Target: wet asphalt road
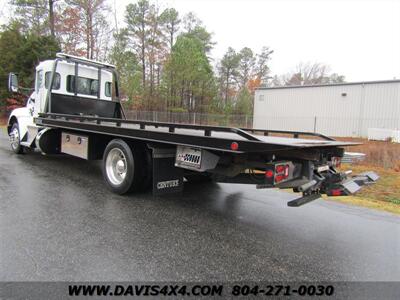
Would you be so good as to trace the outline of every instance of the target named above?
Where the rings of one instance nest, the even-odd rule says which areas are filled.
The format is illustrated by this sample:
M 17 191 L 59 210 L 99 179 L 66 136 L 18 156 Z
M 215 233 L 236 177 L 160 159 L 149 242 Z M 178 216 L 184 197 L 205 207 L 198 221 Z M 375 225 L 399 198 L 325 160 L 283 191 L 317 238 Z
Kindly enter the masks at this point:
M 132 281 L 161 280 L 335 280 L 373 281 L 378 280 L 400 280 L 400 218 L 391 214 L 320 200 L 299 208 L 288 208 L 285 203 L 295 195 L 273 190 L 257 190 L 253 187 L 224 184 L 208 184 L 186 185 L 182 196 L 154 197 L 149 193 L 127 196 L 111 194 L 103 184 L 99 162 L 89 162 L 66 156 L 45 157 L 37 153 L 17 156 L 10 151 L 4 129 L 1 129 L 0 140 L 0 255 L 0 281 L 24 280 L 47 281 L 65 280 Z

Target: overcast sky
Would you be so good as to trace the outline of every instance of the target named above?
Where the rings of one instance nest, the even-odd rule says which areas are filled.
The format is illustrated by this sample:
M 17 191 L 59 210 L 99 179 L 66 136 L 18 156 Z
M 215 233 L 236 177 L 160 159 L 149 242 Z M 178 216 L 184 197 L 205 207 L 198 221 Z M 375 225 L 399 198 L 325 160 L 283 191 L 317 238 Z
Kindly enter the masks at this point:
M 271 62 L 272 74 L 283 74 L 289 72 L 300 62 L 322 62 L 331 66 L 332 71 L 346 76 L 347 81 L 359 81 L 391 79 L 395 78 L 400 79 L 400 0 L 338 0 L 334 1 L 326 0 L 296 0 L 246 0 L 155 0 L 162 8 L 173 7 L 182 15 L 192 10 L 203 22 L 209 31 L 213 32 L 213 38 L 216 43 L 212 56 L 216 59 L 221 58 L 229 45 L 238 50 L 246 46 L 258 52 L 264 44 L 274 50 Z M 115 0 L 117 5 L 117 14 L 120 20 L 124 20 L 124 11 L 127 4 L 136 1 L 128 0 Z M 113 6 L 114 0 L 108 0 Z

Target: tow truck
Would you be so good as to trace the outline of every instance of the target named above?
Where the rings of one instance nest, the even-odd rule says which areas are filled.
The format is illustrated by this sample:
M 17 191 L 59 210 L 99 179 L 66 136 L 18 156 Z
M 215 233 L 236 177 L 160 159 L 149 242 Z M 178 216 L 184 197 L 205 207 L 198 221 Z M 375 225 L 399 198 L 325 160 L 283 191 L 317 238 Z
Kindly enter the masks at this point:
M 374 183 L 379 177 L 375 172 L 368 172 L 353 176 L 350 171 L 340 173 L 336 170 L 344 153 L 344 147 L 357 144 L 349 142 L 342 142 L 318 133 L 247 128 L 239 128 L 158 122 L 127 119 L 120 100 L 117 71 L 113 65 L 58 52 L 55 59 L 43 61 L 36 68 L 34 90 L 28 99 L 25 107 L 14 109 L 10 115 L 7 128 L 12 150 L 18 155 L 32 149 L 46 155 L 67 154 L 86 160 L 102 160 L 102 171 L 105 183 L 112 192 L 122 194 L 152 189 L 153 194 L 158 195 L 181 192 L 186 181 L 211 181 L 235 184 L 253 184 L 259 189 L 269 188 L 290 189 L 301 195 L 297 198 L 288 202 L 288 206 L 297 207 L 319 198 L 324 194 L 331 196 L 343 196 L 355 193 L 365 185 Z M 19 92 L 18 78 L 16 74 L 9 73 L 8 86 L 11 92 Z

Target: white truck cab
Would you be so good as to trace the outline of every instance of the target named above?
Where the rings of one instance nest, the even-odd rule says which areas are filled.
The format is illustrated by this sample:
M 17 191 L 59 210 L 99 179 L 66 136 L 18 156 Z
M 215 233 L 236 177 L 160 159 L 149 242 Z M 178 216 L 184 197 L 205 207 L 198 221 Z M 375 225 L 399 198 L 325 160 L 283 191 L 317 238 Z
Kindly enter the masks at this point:
M 21 151 L 24 146 L 29 147 L 36 137 L 40 130 L 34 122 L 34 118 L 39 116 L 39 114 L 47 112 L 98 116 L 100 111 L 103 115 L 105 104 L 98 104 L 105 102 L 114 102 L 118 96 L 117 77 L 114 66 L 61 53 L 57 53 L 56 59 L 40 62 L 35 71 L 35 82 L 34 89 L 28 99 L 25 107 L 14 109 L 9 116 L 8 125 L 8 132 L 10 136 L 11 144 L 14 151 Z M 18 91 L 18 80 L 15 74 L 10 74 L 9 81 L 9 90 L 14 92 Z M 109 117 L 114 116 L 114 112 L 110 112 Z M 53 87 L 50 89 L 51 81 Z M 111 104 L 110 109 L 114 108 Z

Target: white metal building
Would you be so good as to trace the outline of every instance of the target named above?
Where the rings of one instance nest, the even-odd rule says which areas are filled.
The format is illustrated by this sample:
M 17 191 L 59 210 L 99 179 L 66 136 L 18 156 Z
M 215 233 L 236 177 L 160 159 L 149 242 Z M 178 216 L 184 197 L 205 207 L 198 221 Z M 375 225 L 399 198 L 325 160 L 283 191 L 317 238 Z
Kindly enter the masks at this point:
M 258 88 L 255 93 L 253 127 L 263 129 L 273 129 L 317 132 L 332 136 L 367 137 L 368 128 L 400 129 L 400 80 L 360 82 L 323 85 Z

